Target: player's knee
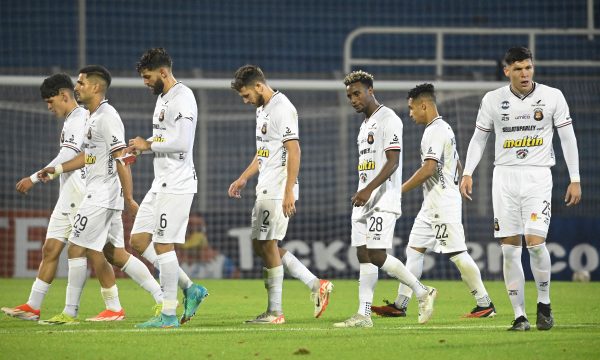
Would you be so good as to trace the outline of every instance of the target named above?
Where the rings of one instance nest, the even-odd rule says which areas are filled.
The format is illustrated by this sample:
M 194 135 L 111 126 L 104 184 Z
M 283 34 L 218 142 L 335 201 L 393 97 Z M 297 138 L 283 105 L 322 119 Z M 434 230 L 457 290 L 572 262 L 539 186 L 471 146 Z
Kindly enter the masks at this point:
M 368 249 L 367 250 L 366 246 L 361 246 L 357 247 L 357 253 L 356 251 L 357 258 L 360 263 L 368 263 L 372 262 L 370 261 Z
M 42 249 L 42 255 L 44 261 L 52 261 L 58 259 L 64 247 L 64 243 L 57 240 L 48 239 L 48 240 L 44 242 Z
M 132 234 L 129 241 L 130 246 L 136 251 L 140 253 L 140 254 L 144 252 L 144 251 L 150 243 L 150 241 L 146 235 L 144 234 Z

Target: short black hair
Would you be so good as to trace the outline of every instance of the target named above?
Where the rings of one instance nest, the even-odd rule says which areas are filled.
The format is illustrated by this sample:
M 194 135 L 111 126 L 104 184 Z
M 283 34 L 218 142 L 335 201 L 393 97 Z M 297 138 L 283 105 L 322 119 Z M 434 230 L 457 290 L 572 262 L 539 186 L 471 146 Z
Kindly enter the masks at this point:
M 158 48 L 153 48 L 149 49 L 142 55 L 140 59 L 136 64 L 136 69 L 139 74 L 144 70 L 155 70 L 161 67 L 165 67 L 172 68 L 172 59 L 167 52 L 165 48 L 160 47 Z
M 370 86 L 372 89 L 374 79 L 373 75 L 361 70 L 357 70 L 350 73 L 345 76 L 344 81 L 344 85 L 348 86 L 353 83 L 359 82 L 363 84 L 369 88 Z
M 52 75 L 44 80 L 40 87 L 40 91 L 42 99 L 47 99 L 58 95 L 61 89 L 67 89 L 73 92 L 74 86 L 72 79 L 67 74 L 61 73 Z
M 89 77 L 95 76 L 101 78 L 106 84 L 107 90 L 111 83 L 111 75 L 109 71 L 103 66 L 99 65 L 87 65 L 79 70 L 79 74 L 85 74 Z
M 419 85 L 418 85 L 412 89 L 408 92 L 407 99 L 411 99 L 415 100 L 421 97 L 426 97 L 428 98 L 435 103 L 436 100 L 435 91 L 434 85 L 429 83 L 424 83 Z
M 234 78 L 231 84 L 231 88 L 239 92 L 243 87 L 245 87 L 256 84 L 257 82 L 261 82 L 266 84 L 266 79 L 264 74 L 260 67 L 253 65 L 248 64 L 241 67 L 235 72 Z
M 508 49 L 504 56 L 503 63 L 508 66 L 516 62 L 523 61 L 529 59 L 533 61 L 533 56 L 530 50 L 525 47 L 522 46 L 518 47 L 513 47 Z

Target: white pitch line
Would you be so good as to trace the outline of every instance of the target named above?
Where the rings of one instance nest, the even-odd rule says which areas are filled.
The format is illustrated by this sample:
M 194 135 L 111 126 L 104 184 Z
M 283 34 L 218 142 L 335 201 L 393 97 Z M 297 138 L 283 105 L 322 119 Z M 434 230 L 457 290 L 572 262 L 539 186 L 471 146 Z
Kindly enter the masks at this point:
M 211 333 L 217 333 L 222 332 L 229 333 L 252 332 L 278 332 L 343 331 L 345 329 L 332 328 L 298 328 L 276 327 L 265 327 L 265 325 L 248 325 L 248 327 L 240 328 L 227 328 L 209 327 L 203 328 L 199 327 L 193 328 L 185 327 L 174 329 L 80 329 L 74 328 L 70 325 L 68 330 L 61 326 L 46 326 L 36 330 L 21 328 L 11 331 L 4 329 L 0 330 L 1 335 L 29 333 L 30 334 L 64 333 L 68 334 L 73 333 L 136 333 L 159 332 Z M 394 331 L 403 330 L 417 330 L 421 331 L 436 330 L 465 330 L 506 329 L 508 325 L 499 325 L 451 326 L 430 326 L 424 325 L 419 326 L 384 327 L 377 326 L 373 329 Z M 556 325 L 554 329 L 576 329 L 580 328 L 595 329 L 600 329 L 600 324 L 567 324 L 563 325 Z M 369 329 L 364 330 L 369 332 Z

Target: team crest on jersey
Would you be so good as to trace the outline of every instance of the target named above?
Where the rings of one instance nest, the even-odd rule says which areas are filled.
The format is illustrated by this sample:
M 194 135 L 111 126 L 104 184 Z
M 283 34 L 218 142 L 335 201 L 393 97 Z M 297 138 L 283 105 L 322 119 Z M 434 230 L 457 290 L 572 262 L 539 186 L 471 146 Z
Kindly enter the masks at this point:
M 162 121 L 160 122 L 164 121 L 165 111 L 165 109 L 162 109 L 159 115 L 159 121 Z
M 374 134 L 373 132 L 369 132 L 368 135 L 367 140 L 368 144 L 373 144 L 374 142 Z
M 541 121 L 544 117 L 542 108 L 537 108 L 535 109 L 534 110 L 534 119 L 537 121 Z
M 516 151 L 516 156 L 518 159 L 522 159 L 526 158 L 528 154 L 528 150 L 526 149 L 520 149 Z
M 503 110 L 507 110 L 510 106 L 510 102 L 508 101 L 502 101 L 501 103 L 501 107 Z
M 498 218 L 494 218 L 494 230 L 496 231 L 500 231 L 499 223 Z
M 92 135 L 91 128 L 92 127 L 88 128 L 87 137 L 90 141 L 92 139 Z
M 366 173 L 362 172 L 359 175 L 360 180 L 362 183 L 366 183 L 368 179 L 368 175 Z
M 264 122 L 261 128 L 261 132 L 263 135 L 267 134 L 267 122 Z
M 64 141 L 64 131 L 62 131 L 60 139 L 60 142 L 63 143 Z

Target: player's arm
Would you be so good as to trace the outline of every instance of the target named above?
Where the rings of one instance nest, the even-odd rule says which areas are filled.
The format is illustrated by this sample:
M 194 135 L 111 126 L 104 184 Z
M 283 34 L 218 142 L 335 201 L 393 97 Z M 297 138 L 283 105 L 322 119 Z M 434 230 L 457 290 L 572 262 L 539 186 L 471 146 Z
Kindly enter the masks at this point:
M 38 178 L 43 182 L 47 182 L 53 179 L 62 173 L 72 172 L 73 171 L 85 167 L 85 156 L 84 152 L 80 152 L 79 154 L 70 160 L 55 166 L 47 167 L 41 170 L 37 174 Z
M 369 199 L 373 191 L 386 181 L 397 169 L 399 165 L 400 153 L 400 149 L 390 149 L 385 152 L 386 157 L 386 161 L 381 170 L 378 174 L 367 186 L 356 193 L 354 195 L 351 199 L 354 206 L 364 206 Z
M 563 153 L 570 177 L 570 182 L 565 195 L 565 202 L 567 206 L 577 205 L 581 200 L 582 192 L 580 183 L 579 168 L 579 163 L 578 148 L 573 126 L 571 124 L 557 128 Z
M 472 175 L 476 167 L 482 158 L 490 131 L 483 130 L 478 127 L 476 127 L 468 147 L 466 161 L 464 170 L 460 186 L 460 192 L 466 199 L 472 200 L 471 196 L 472 192 L 472 183 L 473 185 Z
M 295 206 L 295 198 L 293 190 L 299 173 L 301 153 L 300 145 L 298 140 L 288 140 L 283 144 L 287 152 L 287 175 L 284 194 L 283 203 L 282 203 L 284 215 L 289 218 L 294 215 L 296 211 Z
M 63 163 L 68 161 L 72 159 L 78 155 L 81 151 L 73 147 L 63 145 L 55 158 L 47 164 L 44 168 L 54 167 L 55 165 Z M 33 186 L 35 184 L 39 182 L 38 173 L 42 170 L 39 170 L 32 174 L 31 176 L 22 178 L 16 185 L 16 190 L 21 193 L 26 194 Z
M 421 185 L 428 179 L 435 174 L 438 162 L 433 159 L 426 159 L 422 165 L 407 181 L 402 184 L 402 193 L 407 192 Z
M 133 184 L 132 179 L 131 170 L 130 166 L 125 165 L 118 161 L 116 161 L 117 171 L 121 185 L 125 204 L 129 213 L 133 218 L 137 213 L 139 207 L 133 198 Z M 124 152 L 125 148 L 121 148 L 114 151 L 112 153 L 113 158 L 115 159 L 122 156 Z
M 258 160 L 258 155 L 255 155 L 252 161 L 244 171 L 230 186 L 228 191 L 228 195 L 233 198 L 241 198 L 241 191 L 246 185 L 248 180 L 258 173 L 259 169 Z

